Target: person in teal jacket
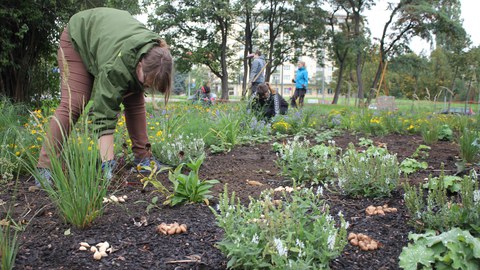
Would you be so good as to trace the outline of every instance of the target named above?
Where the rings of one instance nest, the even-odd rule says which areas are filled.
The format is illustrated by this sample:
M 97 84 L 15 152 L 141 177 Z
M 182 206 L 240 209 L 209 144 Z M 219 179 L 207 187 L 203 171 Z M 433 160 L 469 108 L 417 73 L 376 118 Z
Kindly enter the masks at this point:
M 57 60 L 61 73 L 61 101 L 50 123 L 49 141 L 43 144 L 37 166 L 44 180 L 50 181 L 50 161 L 47 153 L 49 147 L 54 147 L 57 153 L 60 153 L 62 142 L 71 130 L 71 123 L 75 124 L 88 101 L 93 101 L 90 113 L 93 132 L 98 135 L 99 150 L 102 161 L 102 167 L 106 172 L 106 177 L 111 178 L 111 174 L 116 165 L 114 159 L 114 132 L 121 109 L 119 105 L 123 104 L 127 128 L 132 144 L 135 165 L 147 165 L 154 159 L 151 154 L 147 135 L 145 101 L 144 93 L 146 89 L 164 94 L 167 104 L 172 84 L 173 61 L 167 44 L 157 35 L 125 11 L 109 8 L 96 8 L 79 12 L 72 16 L 60 38 Z
M 305 66 L 305 62 L 304 61 L 300 61 L 297 63 L 298 69 L 296 73 L 296 78 L 291 82 L 295 83 L 295 90 L 294 94 L 291 99 L 291 104 L 293 108 L 297 107 L 296 101 L 297 97 L 299 100 L 299 104 L 302 108 L 304 104 L 304 98 L 306 94 L 307 90 L 308 82 L 308 73 Z

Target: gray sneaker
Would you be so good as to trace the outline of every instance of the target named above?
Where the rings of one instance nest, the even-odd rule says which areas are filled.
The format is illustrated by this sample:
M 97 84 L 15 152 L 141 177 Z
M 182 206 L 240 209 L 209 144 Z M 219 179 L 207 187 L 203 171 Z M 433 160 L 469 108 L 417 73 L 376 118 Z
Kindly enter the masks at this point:
M 162 168 L 167 167 L 167 166 L 159 161 L 154 157 L 153 156 L 151 157 L 147 157 L 142 159 L 140 158 L 135 158 L 133 162 L 134 163 L 134 167 L 130 170 L 133 172 L 146 173 L 150 173 L 151 171 L 144 167 L 150 167 L 152 161 L 155 162 L 155 163 L 157 167 L 157 171 L 158 171 Z M 139 166 L 142 168 L 139 170 L 137 170 L 138 165 Z
M 49 185 L 53 184 L 52 183 L 52 175 L 50 169 L 46 168 L 37 168 L 37 169 L 39 173 L 40 179 L 35 178 L 35 186 L 40 187 L 42 186 L 41 183 Z
M 111 160 L 103 162 L 101 168 L 106 180 L 110 181 L 113 177 L 114 171 L 118 170 L 117 169 L 117 162 L 114 160 Z

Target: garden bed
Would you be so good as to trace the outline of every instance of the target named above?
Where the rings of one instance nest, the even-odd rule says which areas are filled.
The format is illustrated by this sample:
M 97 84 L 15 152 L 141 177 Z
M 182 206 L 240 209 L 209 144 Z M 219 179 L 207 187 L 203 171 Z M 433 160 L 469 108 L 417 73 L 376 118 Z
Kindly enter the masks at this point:
M 22 177 L 17 186 L 13 184 L 7 186 L 0 195 L 0 203 L 15 202 L 14 218 L 29 222 L 25 232 L 21 236 L 21 245 L 16 262 L 16 269 L 226 269 L 228 259 L 215 247 L 215 243 L 222 239 L 222 230 L 215 225 L 215 218 L 209 207 L 200 204 L 169 207 L 158 204 L 158 208 L 152 208 L 147 215 L 146 210 L 151 198 L 161 195 L 150 192 L 151 188 L 143 190 L 138 178 L 125 169 L 120 174 L 116 182 L 119 187 L 115 195 L 127 195 L 126 203 L 108 205 L 103 215 L 96 220 L 90 228 L 79 230 L 64 223 L 43 191 L 30 191 L 33 180 Z M 324 192 L 325 200 L 331 205 L 331 213 L 335 214 L 341 211 L 350 225 L 347 232 L 366 233 L 381 243 L 381 248 L 374 251 L 361 251 L 356 247 L 348 244 L 340 256 L 331 262 L 331 269 L 398 269 L 398 258 L 403 247 L 408 244 L 407 235 L 414 229 L 408 223 L 407 211 L 403 201 L 403 191 L 399 187 L 391 197 L 380 199 L 356 199 L 329 192 Z M 207 157 L 200 171 L 201 179 L 217 179 L 221 182 L 212 189 L 214 197 L 210 202 L 213 207 L 218 201 L 218 196 L 223 190 L 223 185 L 227 183 L 229 192 L 234 191 L 242 203 L 247 203 L 250 197 L 257 197 L 263 189 L 289 185 L 288 180 L 278 175 L 279 171 L 274 162 L 276 155 L 270 143 L 258 145 L 237 147 L 228 153 L 212 155 Z M 441 163 L 445 163 L 445 169 L 448 174 L 455 174 L 459 148 L 455 143 L 441 141 L 433 145 L 426 160 L 429 166 L 426 170 L 410 175 L 408 182 L 419 183 L 430 174 L 439 176 Z M 421 136 L 395 135 L 371 138 L 375 144 L 386 144 L 390 153 L 396 153 L 400 162 L 411 155 L 422 142 Z M 78 250 L 80 242 L 97 243 L 107 241 L 117 250 L 99 261 L 94 260 L 91 253 Z M 188 233 L 170 235 L 156 234 L 155 227 L 162 222 L 169 223 L 177 222 L 188 224 Z M 364 209 L 370 205 L 385 205 L 398 208 L 398 212 L 380 216 L 366 216 Z M 337 146 L 345 148 L 349 142 L 357 143 L 361 135 L 346 134 L 335 138 Z M 168 186 L 167 174 L 163 172 L 160 176 L 164 184 Z M 247 180 L 261 182 L 261 186 L 248 184 Z M 142 217 L 146 218 L 148 224 L 139 224 Z M 126 179 L 129 185 L 121 185 Z

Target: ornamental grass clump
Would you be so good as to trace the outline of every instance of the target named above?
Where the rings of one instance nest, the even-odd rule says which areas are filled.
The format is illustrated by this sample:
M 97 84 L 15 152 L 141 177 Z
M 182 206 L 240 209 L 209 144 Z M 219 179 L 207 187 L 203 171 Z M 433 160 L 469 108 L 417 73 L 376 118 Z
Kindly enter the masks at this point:
M 281 201 L 272 199 L 273 191 L 264 191 L 257 200 L 252 198 L 248 206 L 242 205 L 235 197 L 235 193 L 229 195 L 225 186 L 225 191 L 221 196 L 219 204 L 216 210 L 211 208 L 217 219 L 217 223 L 225 232 L 223 240 L 218 243 L 218 248 L 230 259 L 226 268 L 237 269 L 328 269 L 330 261 L 339 256 L 347 243 L 346 230 L 348 223 L 344 221 L 343 215 L 339 213 L 338 222 L 329 213 L 329 207 L 321 198 L 310 189 L 295 190 Z
M 458 193 L 451 194 L 450 186 L 446 185 L 447 181 L 443 171 L 443 164 L 442 171 L 440 176 L 435 180 L 430 177 L 428 181 L 435 181 L 435 185 L 429 185 L 428 193 L 424 196 L 424 188 L 412 186 L 407 183 L 404 185 L 405 193 L 404 197 L 406 205 L 411 217 L 411 223 L 419 231 L 427 229 L 446 231 L 456 227 L 469 230 L 476 235 L 480 235 L 480 191 L 476 173 L 473 170 L 469 176 L 464 176 L 461 182 L 456 184 L 460 184 Z
M 302 137 L 295 136 L 293 140 L 290 140 L 284 145 L 278 149 L 276 164 L 282 169 L 282 174 L 293 178 L 297 183 L 308 182 L 318 183 L 323 182 L 334 176 L 334 170 L 336 163 L 336 159 L 339 148 L 335 147 L 332 140 L 332 145 L 323 145 L 325 144 L 311 146 L 310 142 Z
M 460 151 L 460 155 L 463 161 L 470 163 L 475 162 L 478 157 L 479 152 L 480 154 L 480 144 L 478 139 L 479 135 L 478 131 L 469 129 L 464 129 L 459 139 Z
M 343 193 L 355 197 L 379 197 L 390 196 L 391 193 L 397 186 L 400 175 L 400 170 L 396 155 L 389 154 L 386 149 L 373 146 L 370 146 L 365 152 L 357 152 L 354 145 L 350 143 L 348 149 L 340 159 L 337 166 L 338 178 L 338 186 Z
M 71 224 L 79 228 L 85 228 L 91 225 L 96 218 L 102 215 L 103 209 L 103 198 L 106 197 L 107 189 L 110 183 L 102 173 L 101 164 L 101 160 L 96 140 L 96 135 L 89 136 L 88 127 L 88 121 L 86 118 L 82 123 L 81 129 L 75 128 L 67 141 L 63 143 L 60 154 L 47 144 L 49 158 L 51 162 L 51 177 L 50 181 L 44 178 L 37 168 L 29 166 L 28 170 L 34 177 L 40 181 L 41 185 L 55 205 L 66 222 Z M 30 155 L 29 158 L 34 161 L 37 157 Z M 31 160 L 30 164 L 37 164 Z
M 6 270 L 13 269 L 16 257 L 18 252 L 19 246 L 19 235 L 17 230 L 14 226 L 10 225 L 10 221 L 8 221 L 7 225 L 0 225 L 0 255 L 1 269 Z

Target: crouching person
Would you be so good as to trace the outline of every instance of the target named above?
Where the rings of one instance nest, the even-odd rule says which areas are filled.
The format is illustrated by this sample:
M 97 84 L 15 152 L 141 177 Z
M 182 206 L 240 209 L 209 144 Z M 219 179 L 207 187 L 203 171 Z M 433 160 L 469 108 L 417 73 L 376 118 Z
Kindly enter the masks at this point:
M 252 103 L 252 109 L 259 114 L 262 118 L 270 119 L 275 116 L 280 114 L 285 115 L 288 110 L 288 104 L 283 97 L 272 88 L 268 82 L 264 84 L 260 84 L 257 89 L 257 94 Z

